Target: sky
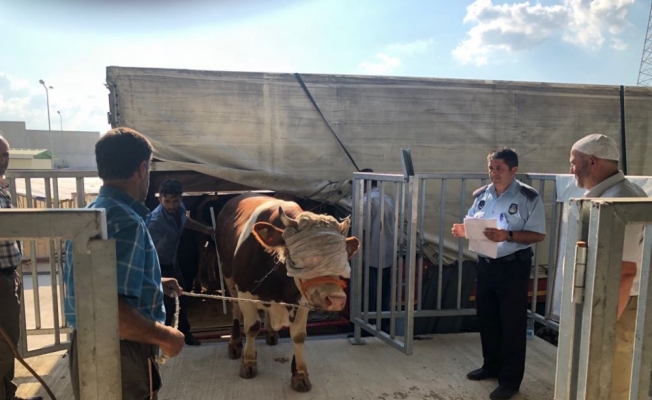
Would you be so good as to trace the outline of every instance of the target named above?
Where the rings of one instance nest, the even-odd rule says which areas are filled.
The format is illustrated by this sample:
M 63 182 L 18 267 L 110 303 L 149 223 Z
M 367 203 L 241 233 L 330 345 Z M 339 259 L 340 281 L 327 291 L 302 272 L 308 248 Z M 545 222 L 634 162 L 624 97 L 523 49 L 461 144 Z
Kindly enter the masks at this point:
M 25 121 L 28 129 L 48 129 L 46 90 L 38 81 L 42 78 L 48 86 L 52 129 L 81 130 L 104 132 L 110 128 L 107 122 L 108 90 L 104 87 L 107 66 L 142 67 L 209 70 L 400 76 L 617 85 L 636 85 L 648 19 L 652 0 L 557 0 L 525 1 L 484 0 L 226 0 L 139 0 L 0 0 L 0 121 Z

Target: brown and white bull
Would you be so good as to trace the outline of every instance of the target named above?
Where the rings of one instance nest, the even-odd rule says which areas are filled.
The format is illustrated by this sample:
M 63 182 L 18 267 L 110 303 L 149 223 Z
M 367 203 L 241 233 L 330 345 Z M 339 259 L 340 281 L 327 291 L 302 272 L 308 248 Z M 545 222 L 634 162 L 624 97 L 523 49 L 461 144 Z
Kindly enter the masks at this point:
M 232 360 L 242 356 L 242 338 L 240 326 L 242 320 L 247 339 L 240 368 L 240 377 L 253 378 L 257 372 L 255 339 L 261 327 L 258 310 L 263 310 L 265 315 L 266 342 L 270 345 L 278 344 L 278 331 L 285 327 L 289 328 L 294 347 L 294 353 L 291 366 L 291 388 L 301 392 L 309 391 L 311 387 L 303 349 L 306 336 L 306 328 L 309 309 L 284 306 L 276 303 L 300 304 L 327 311 L 341 311 L 346 303 L 345 285 L 340 277 L 348 278 L 350 271 L 348 262 L 358 249 L 359 241 L 354 237 L 345 237 L 349 229 L 349 218 L 340 223 L 333 217 L 304 211 L 295 203 L 255 194 L 245 194 L 228 201 L 219 214 L 217 222 L 218 248 L 228 292 L 234 297 L 272 302 L 271 306 L 241 300 L 233 305 L 233 327 L 227 353 Z

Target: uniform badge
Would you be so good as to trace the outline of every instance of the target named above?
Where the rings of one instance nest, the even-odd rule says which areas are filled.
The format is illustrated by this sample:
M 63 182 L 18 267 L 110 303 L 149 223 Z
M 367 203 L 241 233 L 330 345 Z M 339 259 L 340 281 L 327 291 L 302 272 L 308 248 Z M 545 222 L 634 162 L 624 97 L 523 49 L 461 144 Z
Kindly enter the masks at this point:
M 481 210 L 485 205 L 485 200 L 481 200 L 478 204 L 478 209 Z
M 514 203 L 512 203 L 509 208 L 508 211 L 510 215 L 516 214 L 518 211 L 518 205 Z

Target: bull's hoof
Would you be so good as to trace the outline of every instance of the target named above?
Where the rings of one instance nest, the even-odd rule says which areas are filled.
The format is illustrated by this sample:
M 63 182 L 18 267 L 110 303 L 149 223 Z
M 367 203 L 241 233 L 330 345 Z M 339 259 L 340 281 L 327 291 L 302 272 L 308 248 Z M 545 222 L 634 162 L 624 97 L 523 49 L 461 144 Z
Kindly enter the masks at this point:
M 275 332 L 271 334 L 267 332 L 265 336 L 267 345 L 272 346 L 273 346 L 277 345 L 279 340 L 279 336 L 278 332 Z
M 240 377 L 246 379 L 250 379 L 256 376 L 257 372 L 257 363 L 256 361 L 250 362 L 252 361 L 246 362 L 244 360 L 241 364 L 240 371 Z
M 307 373 L 303 374 L 298 372 L 297 374 L 293 375 L 291 381 L 291 386 L 295 391 L 300 392 L 307 392 L 311 390 L 312 386 Z
M 228 347 L 228 355 L 230 359 L 238 359 L 241 357 L 243 348 L 242 343 L 237 344 L 235 345 L 229 342 Z

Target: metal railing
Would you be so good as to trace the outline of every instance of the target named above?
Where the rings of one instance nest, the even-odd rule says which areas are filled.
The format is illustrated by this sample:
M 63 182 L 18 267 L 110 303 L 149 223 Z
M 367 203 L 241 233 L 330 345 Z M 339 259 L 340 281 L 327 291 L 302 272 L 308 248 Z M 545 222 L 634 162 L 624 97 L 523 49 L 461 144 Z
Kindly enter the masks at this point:
M 475 315 L 475 308 L 470 305 L 469 289 L 473 284 L 474 271 L 470 271 L 476 258 L 475 254 L 467 250 L 468 244 L 465 240 L 453 238 L 450 234 L 452 224 L 462 222 L 473 202 L 473 191 L 487 182 L 487 174 L 418 174 L 408 177 L 390 174 L 354 173 L 353 178 L 353 235 L 362 238 L 362 249 L 353 260 L 351 318 L 354 325 L 354 337 L 351 343 L 363 343 L 360 331 L 365 330 L 407 354 L 411 354 L 416 317 L 461 317 Z M 560 217 L 555 175 L 543 174 L 520 174 L 516 178 L 538 190 L 546 208 L 547 231 L 546 240 L 533 246 L 532 299 L 528 315 L 538 322 L 554 329 L 559 327 L 550 317 L 552 298 L 552 285 L 555 275 L 557 242 Z M 376 181 L 379 198 L 390 197 L 390 202 L 381 201 L 379 205 L 380 226 L 385 226 L 384 208 L 390 205 L 394 207 L 393 261 L 389 266 L 391 284 L 383 284 L 382 273 L 370 270 L 371 251 L 370 241 L 371 199 L 372 181 Z M 425 271 L 428 275 L 428 284 L 436 283 L 436 298 L 434 306 L 426 308 L 424 291 Z M 378 276 L 375 289 L 377 295 L 375 311 L 369 311 L 370 274 Z M 388 310 L 381 310 L 381 299 L 383 290 L 391 292 L 391 299 Z M 546 271 L 545 300 L 539 302 L 541 271 Z M 381 240 L 377 250 L 380 255 L 385 254 L 386 245 Z M 455 280 L 454 284 L 444 287 L 444 281 Z
M 20 269 L 22 275 L 31 275 L 33 319 L 27 317 L 24 288 L 21 291 L 21 318 L 23 322 L 19 350 L 22 357 L 31 357 L 67 349 L 69 342 L 68 336 L 73 331 L 67 324 L 63 314 L 64 289 L 62 279 L 65 245 L 61 239 L 41 237 L 23 241 L 23 247 L 26 256 Z M 87 179 L 97 178 L 97 172 L 85 170 L 7 170 L 6 175 L 9 181 L 9 189 L 15 207 L 34 209 L 84 208 L 90 199 L 86 192 Z M 42 273 L 49 274 L 51 291 L 51 304 L 47 305 L 41 294 L 39 277 L 39 260 L 42 264 L 49 263 L 49 271 L 40 271 Z M 36 336 L 51 335 L 53 344 L 31 349 L 28 343 L 28 336 Z M 44 326 L 41 313 L 44 307 L 52 309 L 53 325 Z M 28 324 L 34 327 L 28 329 Z
M 76 299 L 77 336 L 80 394 L 82 399 L 95 400 L 121 400 L 120 357 L 118 317 L 117 277 L 115 267 L 115 241 L 107 238 L 106 216 L 104 209 L 44 210 L 32 210 L 2 209 L 0 213 L 0 219 L 3 228 L 0 232 L 0 240 L 46 239 L 51 240 L 71 240 L 73 244 L 74 260 L 74 288 Z M 59 344 L 43 350 L 54 351 L 61 349 Z M 24 323 L 21 332 L 21 338 L 25 337 Z
M 615 357 L 617 313 L 626 225 L 636 224 L 644 227 L 639 289 L 634 332 L 630 332 L 633 345 L 631 358 L 630 393 L 627 398 L 631 400 L 648 400 L 650 384 L 650 366 L 652 362 L 652 309 L 649 305 L 652 297 L 652 275 L 650 269 L 652 246 L 652 199 L 611 199 L 587 199 L 570 201 L 567 229 L 567 242 L 564 262 L 566 270 L 563 281 L 561 317 L 561 329 L 556 370 L 555 399 L 562 400 L 590 399 L 601 400 L 610 398 Z

